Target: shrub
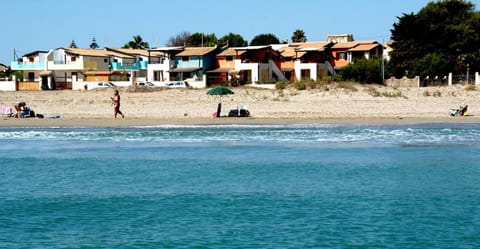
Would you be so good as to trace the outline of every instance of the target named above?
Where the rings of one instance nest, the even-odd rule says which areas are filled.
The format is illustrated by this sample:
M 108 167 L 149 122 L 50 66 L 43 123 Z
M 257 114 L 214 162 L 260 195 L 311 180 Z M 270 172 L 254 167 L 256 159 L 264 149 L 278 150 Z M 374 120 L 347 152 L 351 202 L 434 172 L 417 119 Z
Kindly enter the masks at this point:
M 278 82 L 275 84 L 275 88 L 279 90 L 281 90 L 285 89 L 288 85 L 290 83 L 286 82 L 281 81 L 283 82 Z
M 466 91 L 475 91 L 476 90 L 476 86 L 474 85 L 467 85 L 465 88 Z
M 374 83 L 383 84 L 381 73 L 381 59 L 360 59 L 356 60 L 354 64 L 350 64 L 341 70 L 338 76 L 345 80 L 353 80 L 357 82 L 364 83 Z
M 297 90 L 305 90 L 307 88 L 305 82 L 301 81 L 296 81 L 294 85 Z

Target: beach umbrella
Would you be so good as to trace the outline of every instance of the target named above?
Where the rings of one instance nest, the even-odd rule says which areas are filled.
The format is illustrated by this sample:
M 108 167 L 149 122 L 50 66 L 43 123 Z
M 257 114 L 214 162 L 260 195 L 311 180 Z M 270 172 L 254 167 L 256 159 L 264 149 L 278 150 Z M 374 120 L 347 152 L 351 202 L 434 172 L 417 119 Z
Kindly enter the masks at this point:
M 234 94 L 234 92 L 230 89 L 226 87 L 222 86 L 218 86 L 216 87 L 211 89 L 206 93 L 209 95 L 223 95 Z
M 218 86 L 216 87 L 211 89 L 206 93 L 209 95 L 218 95 L 220 96 L 220 100 L 217 108 L 216 117 L 220 117 L 221 109 L 221 96 L 224 95 L 234 94 L 234 92 L 230 89 L 226 87 L 222 86 Z

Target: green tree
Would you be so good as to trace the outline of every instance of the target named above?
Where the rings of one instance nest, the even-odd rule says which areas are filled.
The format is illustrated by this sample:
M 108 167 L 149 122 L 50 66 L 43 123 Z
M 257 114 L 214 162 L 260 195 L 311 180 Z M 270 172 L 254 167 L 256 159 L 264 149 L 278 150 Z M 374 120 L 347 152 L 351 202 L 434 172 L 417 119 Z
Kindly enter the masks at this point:
M 292 42 L 305 42 L 307 41 L 307 37 L 305 35 L 304 31 L 299 29 L 298 28 L 295 32 L 294 30 L 292 37 L 291 36 Z
M 443 75 L 449 72 L 459 73 L 463 73 L 467 66 L 471 69 L 480 70 L 480 36 L 478 32 L 480 29 L 480 13 L 475 11 L 475 7 L 472 3 L 461 0 L 444 0 L 436 2 L 430 2 L 416 14 L 412 13 L 401 16 L 391 31 L 393 40 L 391 58 L 388 69 L 389 73 L 398 77 L 403 76 L 407 71 L 409 76 L 418 75 L 422 76 L 431 75 Z
M 356 60 L 354 64 L 350 64 L 342 69 L 339 74 L 342 79 L 347 80 L 351 80 L 362 83 L 375 83 L 382 84 L 383 82 L 381 71 L 381 59 L 360 59 Z
M 218 42 L 218 40 L 215 34 L 214 33 L 210 34 L 206 34 L 197 32 L 192 34 L 186 39 L 186 45 L 192 47 L 211 47 L 215 46 Z
M 228 34 L 223 36 L 219 39 L 218 40 L 218 44 L 222 46 L 226 46 L 227 45 L 230 47 L 240 47 L 247 46 L 248 44 L 248 42 L 244 40 L 244 39 L 241 35 L 232 33 L 230 33 Z
M 182 46 L 186 46 L 188 38 L 191 36 L 191 33 L 187 31 L 183 31 L 175 36 L 170 37 L 166 45 L 167 46 L 171 47 Z
M 92 39 L 92 44 L 91 42 L 90 46 L 91 49 L 95 49 L 99 48 L 99 46 L 96 41 L 96 39 L 94 36 Z
M 74 40 L 73 39 L 70 45 L 70 48 L 77 48 L 77 46 Z
M 278 38 L 273 34 L 269 33 L 265 34 L 260 34 L 254 37 L 250 43 L 251 46 L 267 45 L 274 44 L 279 44 L 280 42 Z
M 133 36 L 133 40 L 131 41 L 130 41 L 123 46 L 123 48 L 141 49 L 145 49 L 149 48 L 149 46 L 148 42 L 143 41 L 142 37 L 139 35 L 135 35 L 137 36 Z

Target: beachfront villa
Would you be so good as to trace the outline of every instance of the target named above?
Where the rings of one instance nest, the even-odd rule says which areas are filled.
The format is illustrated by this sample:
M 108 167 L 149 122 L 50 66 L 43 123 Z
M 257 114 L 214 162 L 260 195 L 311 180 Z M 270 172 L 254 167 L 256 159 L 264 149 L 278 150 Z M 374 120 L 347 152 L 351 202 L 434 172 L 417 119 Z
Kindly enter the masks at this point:
M 146 49 L 105 48 L 101 49 L 81 48 L 58 48 L 47 51 L 36 51 L 23 55 L 19 60 L 11 62 L 11 70 L 23 72 L 22 79 L 16 80 L 16 90 L 81 89 L 90 89 L 96 82 L 107 81 L 112 81 L 119 86 L 130 86 L 142 81 L 149 81 L 159 86 L 164 86 L 172 81 L 187 81 L 191 87 L 201 88 L 227 82 L 232 82 L 236 84 L 260 84 L 286 80 L 290 81 L 310 79 L 317 80 L 327 76 L 335 76 L 338 70 L 360 58 L 377 58 L 382 56 L 384 46 L 376 41 L 353 41 L 352 35 L 337 35 L 328 37 L 327 41 L 258 46 L 236 47 L 170 47 Z

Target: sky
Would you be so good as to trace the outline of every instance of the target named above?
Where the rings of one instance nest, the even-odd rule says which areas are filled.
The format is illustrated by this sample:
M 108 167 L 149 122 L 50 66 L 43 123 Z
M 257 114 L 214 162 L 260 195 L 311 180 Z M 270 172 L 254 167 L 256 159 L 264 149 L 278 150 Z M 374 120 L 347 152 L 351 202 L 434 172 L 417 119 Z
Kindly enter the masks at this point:
M 118 0 L 17 0 L 13 1 L 2 1 L 0 19 L 2 24 L 0 44 L 0 63 L 8 65 L 14 60 L 14 54 L 20 57 L 28 53 L 39 50 L 47 51 L 51 49 L 70 46 L 73 39 L 78 47 L 89 47 L 94 36 L 99 47 L 121 47 L 136 35 L 140 35 L 152 47 L 164 47 L 169 39 L 185 31 L 192 33 L 201 32 L 208 34 L 214 33 L 219 38 L 231 32 L 240 35 L 249 42 L 257 35 L 271 33 L 275 35 L 281 40 L 290 40 L 294 31 L 299 29 L 304 31 L 308 41 L 325 41 L 328 34 L 352 34 L 355 40 L 375 40 L 381 42 L 388 42 L 393 25 L 402 14 L 417 13 L 432 0 L 297 0 L 293 1 L 271 0 L 242 0 L 238 1 L 224 0 L 138 0 L 134 1 Z M 471 0 L 478 11 L 480 6 L 480 0 Z

